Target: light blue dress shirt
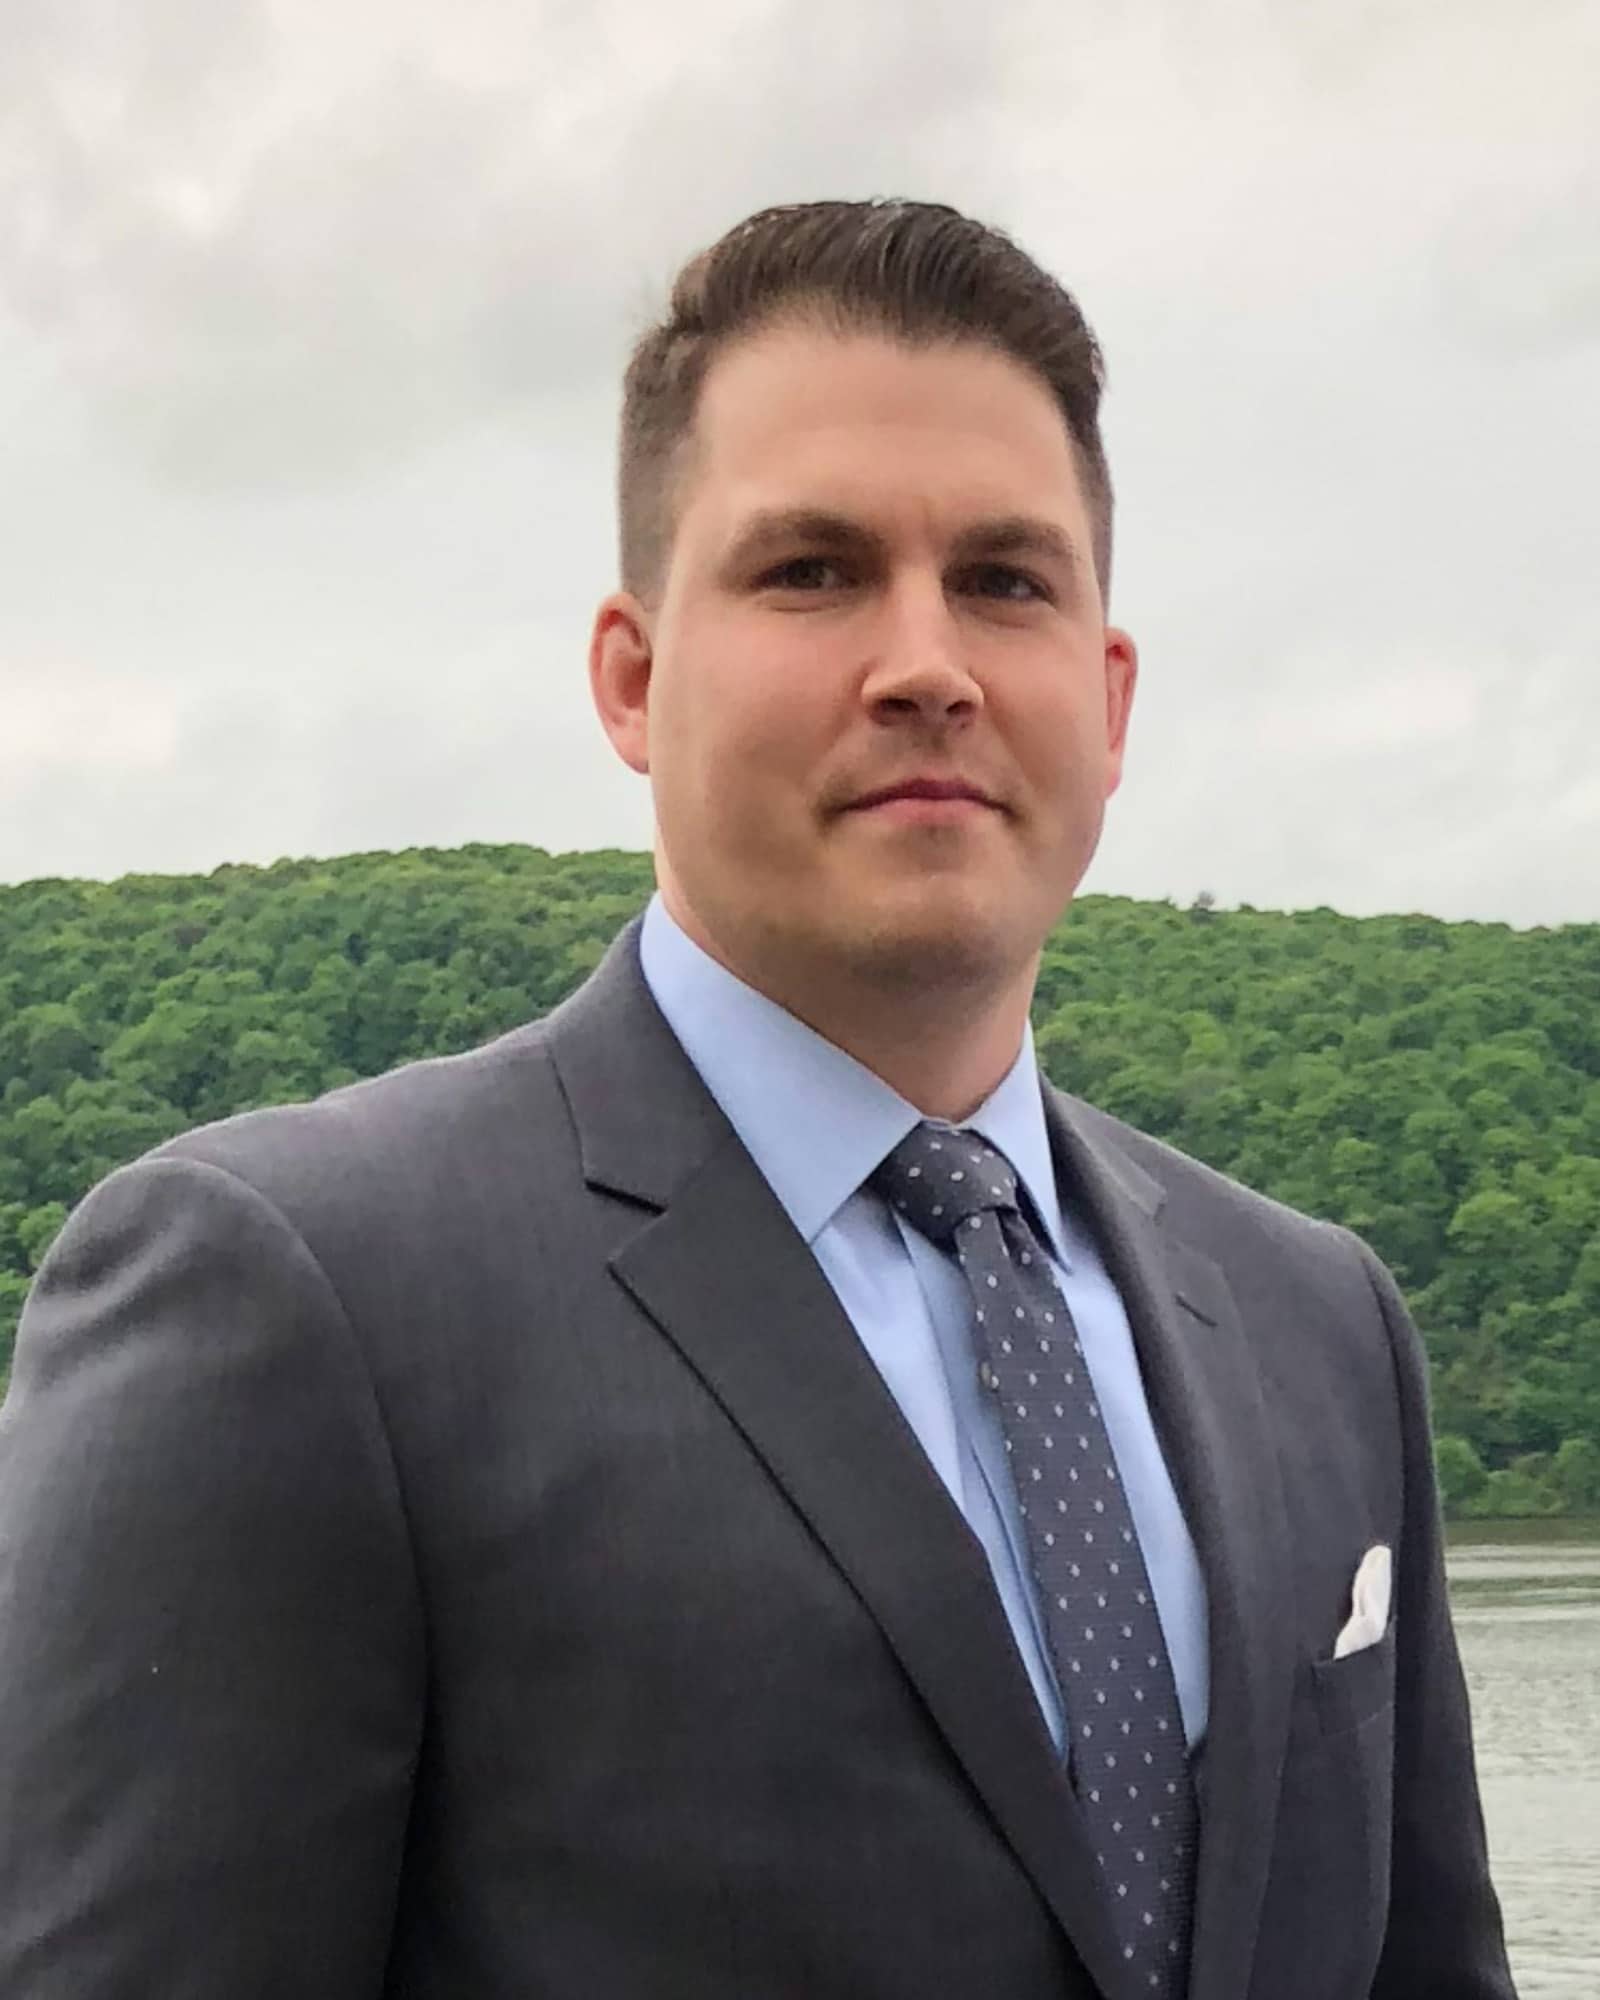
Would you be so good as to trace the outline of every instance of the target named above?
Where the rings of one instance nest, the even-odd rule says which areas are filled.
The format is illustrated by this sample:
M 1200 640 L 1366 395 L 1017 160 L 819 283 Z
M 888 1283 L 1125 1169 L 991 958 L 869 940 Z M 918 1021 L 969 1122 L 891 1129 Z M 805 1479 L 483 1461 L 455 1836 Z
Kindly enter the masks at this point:
M 922 1115 L 878 1076 L 717 963 L 682 932 L 657 895 L 647 908 L 640 943 L 643 974 L 670 1027 L 816 1259 L 911 1428 L 984 1550 L 1017 1646 L 1058 1750 L 1064 1749 L 1067 1718 L 1046 1642 L 997 1409 L 978 1381 L 968 1293 L 956 1264 L 862 1185 L 887 1154 L 916 1126 Z M 1076 1325 L 1140 1540 L 1177 1683 L 1185 1730 L 1192 1747 L 1203 1738 L 1208 1702 L 1207 1603 L 1195 1550 L 1153 1427 L 1126 1312 L 1087 1230 L 1058 1200 L 1031 1032 L 1026 1029 L 1016 1062 L 986 1103 L 966 1122 L 1009 1159 L 1047 1227 L 1053 1270 Z

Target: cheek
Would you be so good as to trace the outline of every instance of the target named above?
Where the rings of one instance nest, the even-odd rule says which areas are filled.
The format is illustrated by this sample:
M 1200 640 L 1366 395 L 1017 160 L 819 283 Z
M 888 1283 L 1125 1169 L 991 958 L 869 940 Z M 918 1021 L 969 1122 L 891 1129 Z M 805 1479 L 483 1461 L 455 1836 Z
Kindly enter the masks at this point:
M 714 759 L 729 780 L 748 790 L 758 778 L 802 781 L 811 772 L 837 728 L 835 705 L 830 699 L 826 678 L 816 658 L 751 649 L 695 694 L 700 712 L 694 725 L 709 759 Z
M 1077 851 L 1085 838 L 1092 838 L 1103 816 L 1112 773 L 1105 714 L 1091 703 L 1060 701 L 1039 705 L 1016 740 L 1019 763 L 1032 796 L 1041 803 L 1049 846 Z
M 1037 699 L 1013 719 L 1011 738 L 1024 769 L 1047 794 L 1080 789 L 1084 771 L 1104 760 L 1107 740 L 1105 714 L 1077 688 L 1064 686 L 1041 691 Z
M 696 661 L 693 675 L 678 675 L 663 689 L 658 711 L 652 718 L 652 747 L 659 807 L 685 829 L 691 823 L 703 838 L 731 852 L 746 850 L 787 817 L 793 797 L 809 797 L 821 757 L 822 732 L 807 700 L 800 668 L 786 670 L 729 652 Z

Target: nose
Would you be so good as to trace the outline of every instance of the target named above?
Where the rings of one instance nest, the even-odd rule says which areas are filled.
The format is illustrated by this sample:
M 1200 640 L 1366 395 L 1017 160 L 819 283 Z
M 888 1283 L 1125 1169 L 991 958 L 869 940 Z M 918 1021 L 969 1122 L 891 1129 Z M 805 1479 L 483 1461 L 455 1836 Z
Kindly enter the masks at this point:
M 959 621 L 952 615 L 941 585 L 910 582 L 885 596 L 882 617 L 876 628 L 876 643 L 862 686 L 862 699 L 877 719 L 887 722 L 912 717 L 940 725 L 969 720 L 983 708 L 983 688 L 966 663 Z

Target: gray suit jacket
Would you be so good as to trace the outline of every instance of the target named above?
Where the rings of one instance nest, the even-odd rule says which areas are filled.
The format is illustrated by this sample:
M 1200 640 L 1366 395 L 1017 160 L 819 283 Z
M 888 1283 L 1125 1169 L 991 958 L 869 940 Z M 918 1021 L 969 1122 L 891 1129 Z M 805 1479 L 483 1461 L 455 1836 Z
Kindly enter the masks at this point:
M 1125 2000 L 1084 1834 L 977 1545 L 902 1419 L 815 1263 L 656 1011 L 638 968 L 635 925 L 570 1002 L 483 1050 L 189 1134 L 105 1181 L 78 1207 L 36 1281 L 0 1426 L 0 1992 L 9 2000 L 903 2000 Z M 1503 2000 L 1511 1992 L 1486 1865 L 1462 1680 L 1447 1614 L 1419 1344 L 1390 1277 L 1352 1236 L 1291 1214 L 1062 1094 L 1046 1092 L 1058 1176 L 1095 1226 L 1128 1305 L 1158 1424 L 1194 1529 L 1211 1596 L 1212 1712 L 1198 1777 L 1203 1820 L 1192 2000 Z M 1396 1617 L 1380 1645 L 1331 1660 L 1359 1556 L 1376 1540 L 1396 1549 Z

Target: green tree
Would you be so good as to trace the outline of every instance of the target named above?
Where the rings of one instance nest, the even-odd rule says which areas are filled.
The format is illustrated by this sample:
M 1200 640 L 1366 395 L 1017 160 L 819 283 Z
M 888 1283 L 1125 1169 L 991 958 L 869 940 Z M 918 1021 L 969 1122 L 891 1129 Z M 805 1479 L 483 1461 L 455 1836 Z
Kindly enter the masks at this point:
M 1442 1502 L 1447 1514 L 1458 1515 L 1466 1512 L 1482 1493 L 1489 1476 L 1473 1444 L 1458 1436 L 1444 1435 L 1437 1438 L 1435 1444 L 1435 1461 Z
M 1600 1408 L 1600 924 L 1528 932 L 1407 915 L 1355 920 L 1324 909 L 1289 914 L 1089 895 L 1045 943 L 1032 1013 L 1036 1052 L 1055 1082 L 1278 1199 L 1358 1230 L 1396 1270 L 1427 1341 L 1444 1478 L 1455 1510 L 1588 1508 Z M 650 857 L 613 850 L 575 854 L 480 844 L 220 868 L 205 876 L 0 885 L 0 1354 L 5 1352 L 36 1259 L 72 1204 L 111 1169 L 201 1120 L 322 1091 L 413 1057 L 457 1051 L 556 1005 L 590 971 L 651 890 Z
M 1550 1483 L 1566 1511 L 1578 1515 L 1600 1515 L 1600 1445 L 1592 1435 L 1565 1438 L 1556 1452 L 1551 1466 Z

